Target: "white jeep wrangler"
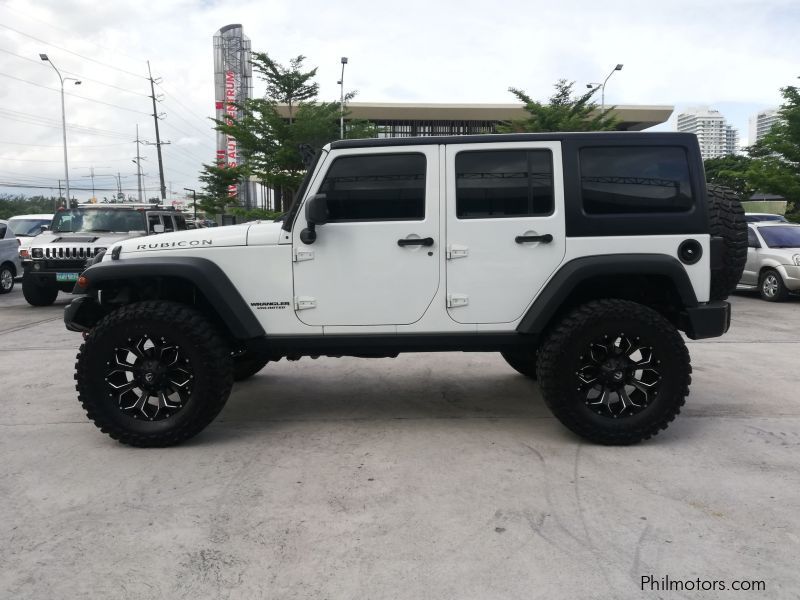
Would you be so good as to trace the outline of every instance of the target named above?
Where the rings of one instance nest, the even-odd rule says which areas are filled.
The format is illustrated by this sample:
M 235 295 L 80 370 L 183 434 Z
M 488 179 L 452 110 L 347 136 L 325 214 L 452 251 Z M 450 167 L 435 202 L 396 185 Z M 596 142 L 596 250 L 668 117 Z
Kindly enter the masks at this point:
M 690 388 L 690 357 L 679 331 L 694 339 L 723 335 L 730 325 L 730 305 L 723 301 L 739 280 L 746 256 L 747 238 L 743 212 L 734 194 L 706 186 L 697 139 L 689 134 L 612 132 L 469 136 L 337 141 L 325 147 L 311 166 L 294 204 L 283 220 L 174 233 L 124 241 L 113 246 L 82 274 L 64 317 L 68 328 L 86 336 L 77 358 L 77 391 L 90 420 L 114 439 L 139 447 L 177 444 L 203 430 L 223 408 L 234 382 L 258 372 L 267 362 L 309 356 L 393 357 L 402 352 L 455 351 L 498 351 L 516 371 L 538 380 L 546 403 L 565 426 L 587 439 L 604 444 L 630 444 L 655 435 L 677 416 Z

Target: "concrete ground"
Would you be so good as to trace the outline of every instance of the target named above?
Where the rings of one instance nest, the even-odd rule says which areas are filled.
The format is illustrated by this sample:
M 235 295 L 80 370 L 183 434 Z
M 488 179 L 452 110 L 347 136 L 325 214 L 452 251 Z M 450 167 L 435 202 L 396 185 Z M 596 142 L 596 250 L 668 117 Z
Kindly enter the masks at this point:
M 515 373 L 495 354 L 404 355 L 397 359 L 324 359 L 272 364 L 251 380 L 236 387 L 224 412 L 203 434 L 176 449 L 144 450 L 121 446 L 98 431 L 77 405 L 72 366 L 81 336 L 65 331 L 61 319 L 66 294 L 51 308 L 29 308 L 18 287 L 0 301 L 0 599 L 102 598 L 377 599 L 797 598 L 800 587 L 800 402 L 798 398 L 800 298 L 774 306 L 749 295 L 735 295 L 732 331 L 721 339 L 690 344 L 695 379 L 685 410 L 666 432 L 641 445 L 619 449 L 584 444 L 550 416 L 534 383 Z M 641 577 L 650 575 L 656 580 L 765 581 L 765 592 L 641 592 Z

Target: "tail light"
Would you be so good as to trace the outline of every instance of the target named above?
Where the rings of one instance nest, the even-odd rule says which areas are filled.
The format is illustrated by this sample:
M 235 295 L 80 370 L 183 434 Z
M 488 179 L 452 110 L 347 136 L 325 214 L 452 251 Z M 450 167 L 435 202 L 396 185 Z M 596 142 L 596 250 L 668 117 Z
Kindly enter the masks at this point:
M 29 259 L 30 257 L 30 253 L 28 249 L 23 249 L 19 250 L 19 257 L 22 259 Z

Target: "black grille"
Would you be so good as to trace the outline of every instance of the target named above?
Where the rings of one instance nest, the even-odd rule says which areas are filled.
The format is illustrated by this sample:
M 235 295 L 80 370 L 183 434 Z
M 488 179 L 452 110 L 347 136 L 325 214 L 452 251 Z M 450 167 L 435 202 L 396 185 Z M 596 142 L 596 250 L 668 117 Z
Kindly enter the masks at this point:
M 44 260 L 44 268 L 48 270 L 64 271 L 77 270 L 83 270 L 87 264 L 87 260 L 72 260 L 63 259 L 59 260 Z

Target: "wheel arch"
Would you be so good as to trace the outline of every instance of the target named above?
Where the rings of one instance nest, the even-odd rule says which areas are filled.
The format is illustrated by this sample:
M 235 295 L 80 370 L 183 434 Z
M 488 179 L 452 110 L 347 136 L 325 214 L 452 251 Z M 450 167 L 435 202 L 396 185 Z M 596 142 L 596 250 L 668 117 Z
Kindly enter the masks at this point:
M 3 260 L 5 261 L 0 261 L 0 268 L 1 268 L 6 265 L 10 267 L 15 278 L 20 273 L 13 261 L 7 260 Z
M 679 309 L 698 306 L 698 301 L 687 272 L 676 258 L 664 255 L 648 254 L 613 254 L 578 258 L 568 262 L 559 269 L 541 291 L 529 308 L 517 327 L 518 332 L 526 334 L 539 334 L 546 330 L 563 314 L 575 306 L 593 300 L 605 298 L 615 298 L 635 301 L 655 309 L 676 325 L 680 322 Z
M 121 305 L 143 300 L 171 300 L 193 305 L 223 328 L 235 339 L 247 339 L 265 336 L 264 330 L 235 286 L 219 266 L 208 259 L 193 257 L 152 258 L 104 261 L 93 265 L 83 272 L 87 284 L 81 287 L 76 285 L 75 293 L 89 293 L 96 297 L 99 290 L 102 305 Z M 82 326 L 92 327 L 106 311 L 98 310 L 95 302 L 95 310 L 84 310 L 85 319 L 73 318 L 74 322 Z

